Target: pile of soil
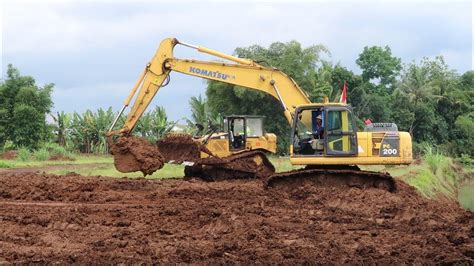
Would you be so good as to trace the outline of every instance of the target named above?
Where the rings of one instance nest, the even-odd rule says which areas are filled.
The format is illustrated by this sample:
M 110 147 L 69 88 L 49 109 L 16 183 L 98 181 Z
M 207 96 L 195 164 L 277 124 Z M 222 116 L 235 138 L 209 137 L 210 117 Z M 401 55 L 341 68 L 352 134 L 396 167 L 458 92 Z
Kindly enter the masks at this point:
M 1 154 L 0 153 L 0 158 L 6 160 L 12 160 L 16 159 L 16 158 L 18 154 L 19 153 L 15 150 L 12 150 L 5 152 Z
M 68 156 L 66 155 L 56 154 L 51 156 L 50 155 L 49 160 L 56 161 L 75 161 L 75 159 Z
M 109 148 L 114 157 L 114 164 L 117 170 L 124 173 L 140 171 L 145 175 L 149 175 L 160 169 L 164 166 L 164 158 L 157 147 L 143 138 L 134 136 L 127 137 L 120 137 L 114 142 L 109 138 Z
M 125 263 L 129 264 L 154 263 L 187 263 L 210 264 L 235 262 L 241 264 L 305 263 L 338 264 L 346 263 L 369 264 L 393 264 L 474 263 L 474 213 L 463 210 L 455 203 L 426 200 L 418 195 L 414 189 L 403 183 L 397 181 L 397 191 L 393 193 L 374 188 L 363 189 L 345 186 L 331 186 L 299 179 L 265 189 L 261 180 L 228 180 L 210 183 L 192 179 L 188 181 L 177 179 L 160 181 L 120 179 L 101 177 L 83 177 L 75 174 L 60 176 L 41 174 L 24 173 L 20 174 L 0 174 L 0 262 L 29 263 L 71 263 L 80 264 Z
M 169 134 L 157 142 L 157 146 L 164 157 L 166 162 L 181 163 L 185 161 L 194 162 L 198 161 L 200 158 L 200 153 L 203 148 L 201 144 L 194 140 L 191 135 L 183 134 Z

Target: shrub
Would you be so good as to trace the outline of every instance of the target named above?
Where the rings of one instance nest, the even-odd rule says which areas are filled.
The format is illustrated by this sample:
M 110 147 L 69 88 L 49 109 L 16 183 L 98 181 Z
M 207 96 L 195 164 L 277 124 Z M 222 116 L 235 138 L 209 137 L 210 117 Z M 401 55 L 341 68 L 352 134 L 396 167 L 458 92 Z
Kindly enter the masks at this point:
M 27 149 L 27 148 L 21 147 L 23 148 L 18 149 L 17 159 L 21 161 L 26 161 L 30 160 L 31 154 L 30 150 Z
M 11 167 L 10 164 L 9 164 L 6 162 L 4 162 L 0 161 L 0 168 L 10 168 Z
M 462 154 L 461 157 L 457 158 L 457 160 L 456 161 L 460 163 L 466 167 L 473 168 L 474 166 L 474 160 L 467 154 Z
M 9 141 L 6 141 L 3 147 L 3 152 L 8 152 L 6 151 L 14 150 L 15 148 L 15 147 L 12 142 L 8 140 Z
M 50 155 L 47 149 L 43 148 L 40 149 L 35 151 L 34 154 L 34 158 L 39 161 L 44 161 L 49 159 Z
M 46 149 L 49 152 L 50 156 L 56 156 L 63 157 L 67 156 L 68 152 L 65 148 L 56 143 L 46 143 L 42 145 L 42 148 Z

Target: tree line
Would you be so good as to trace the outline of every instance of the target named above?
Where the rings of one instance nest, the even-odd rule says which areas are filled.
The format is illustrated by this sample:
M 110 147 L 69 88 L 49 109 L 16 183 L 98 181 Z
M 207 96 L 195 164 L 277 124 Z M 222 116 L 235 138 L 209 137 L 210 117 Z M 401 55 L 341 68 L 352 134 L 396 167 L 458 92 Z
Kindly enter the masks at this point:
M 256 45 L 234 49 L 235 56 L 253 59 L 261 64 L 278 68 L 294 79 L 308 94 L 312 102 L 321 102 L 325 95 L 333 101 L 338 101 L 344 81 L 348 85 L 347 102 L 352 105 L 360 127 L 367 118 L 375 122 L 395 122 L 401 130 L 408 131 L 413 136 L 415 151 L 420 143 L 436 146 L 447 154 L 458 156 L 465 154 L 472 157 L 474 152 L 474 112 L 473 108 L 474 86 L 474 70 L 460 74 L 449 68 L 442 56 L 404 63 L 394 55 L 389 47 L 366 46 L 355 61 L 361 70 L 361 74 L 356 74 L 339 63 L 334 64 L 324 58 L 330 55 L 329 49 L 321 45 L 304 47 L 296 41 L 286 43 L 276 42 L 267 47 Z M 9 64 L 5 79 L 0 85 L 0 149 L 10 149 L 25 147 L 35 150 L 41 143 L 56 142 L 70 150 L 87 153 L 107 152 L 105 134 L 115 115 L 111 108 L 81 113 L 51 113 L 52 104 L 51 95 L 54 84 L 47 84 L 42 87 L 38 86 L 32 77 L 20 75 L 19 70 Z M 265 131 L 275 133 L 279 138 L 279 154 L 287 153 L 290 128 L 276 99 L 264 93 L 216 81 L 207 81 L 206 97 L 192 97 L 189 103 L 193 115 L 187 120 L 189 132 L 197 124 L 220 123 L 222 115 L 235 114 L 266 115 Z M 163 108 L 157 107 L 143 115 L 133 133 L 155 141 L 176 126 L 176 121 L 170 121 Z M 55 123 L 46 123 L 48 115 Z M 123 125 L 124 115 L 117 126 Z
M 271 44 L 268 48 L 257 45 L 236 49 L 235 54 L 240 57 L 250 58 L 260 63 L 278 68 L 294 79 L 309 95 L 312 102 L 321 102 L 324 96 L 328 96 L 332 101 L 338 101 L 344 82 L 348 85 L 347 102 L 353 107 L 361 130 L 365 120 L 370 119 L 375 122 L 395 122 L 401 130 L 410 132 L 415 142 L 415 152 L 421 143 L 428 143 L 437 147 L 449 154 L 458 156 L 464 154 L 473 156 L 474 152 L 474 80 L 474 71 L 468 71 L 462 74 L 450 69 L 442 57 L 425 58 L 417 62 L 402 63 L 401 59 L 393 55 L 390 47 L 365 47 L 356 60 L 356 64 L 360 67 L 362 74 L 357 74 L 338 63 L 334 64 L 321 58 L 329 53 L 328 49 L 321 45 L 317 45 L 304 48 L 296 40 L 285 43 L 278 42 Z M 279 153 L 286 153 L 289 142 L 289 126 L 284 117 L 281 105 L 272 97 L 263 93 L 224 83 L 208 81 L 206 92 L 209 113 L 240 114 L 262 114 L 266 116 L 266 130 L 277 134 L 279 138 Z

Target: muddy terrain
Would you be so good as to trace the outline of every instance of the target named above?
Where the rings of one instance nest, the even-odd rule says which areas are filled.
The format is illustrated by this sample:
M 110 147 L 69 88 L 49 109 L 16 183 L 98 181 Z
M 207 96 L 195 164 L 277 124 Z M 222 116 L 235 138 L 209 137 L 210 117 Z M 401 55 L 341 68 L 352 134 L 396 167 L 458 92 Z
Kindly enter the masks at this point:
M 335 184 L 327 185 L 299 179 L 284 182 L 266 189 L 259 180 L 231 180 L 209 182 L 193 179 L 186 181 L 181 179 L 160 181 L 120 179 L 101 177 L 84 177 L 74 174 L 63 176 L 29 173 L 12 174 L 2 173 L 0 177 L 0 262 L 29 263 L 179 263 L 277 263 L 391 263 L 474 263 L 474 214 L 463 210 L 457 205 L 448 201 L 429 201 L 418 195 L 415 190 L 398 181 L 395 193 L 375 188 L 363 189 Z

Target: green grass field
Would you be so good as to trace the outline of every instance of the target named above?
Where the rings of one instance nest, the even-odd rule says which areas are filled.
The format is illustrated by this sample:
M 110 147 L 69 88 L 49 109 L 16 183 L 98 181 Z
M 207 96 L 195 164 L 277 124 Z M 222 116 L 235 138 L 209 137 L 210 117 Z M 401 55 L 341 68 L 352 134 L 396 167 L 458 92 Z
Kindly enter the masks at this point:
M 56 174 L 65 174 L 73 172 L 86 176 L 95 176 L 99 175 L 103 176 L 120 177 L 126 176 L 131 178 L 144 177 L 140 172 L 124 174 L 116 170 L 113 164 L 113 159 L 111 156 L 101 155 L 76 155 L 74 161 L 65 160 L 49 161 L 43 161 L 31 160 L 27 161 L 15 160 L 0 160 L 0 168 L 6 168 L 10 169 L 19 168 L 42 168 L 46 172 Z M 147 178 L 155 179 L 176 177 L 180 177 L 184 175 L 184 166 L 180 165 L 166 164 L 165 167 L 156 172 L 152 175 L 147 176 Z M 270 159 L 279 172 L 298 168 L 291 165 L 288 159 L 289 158 L 272 156 Z

